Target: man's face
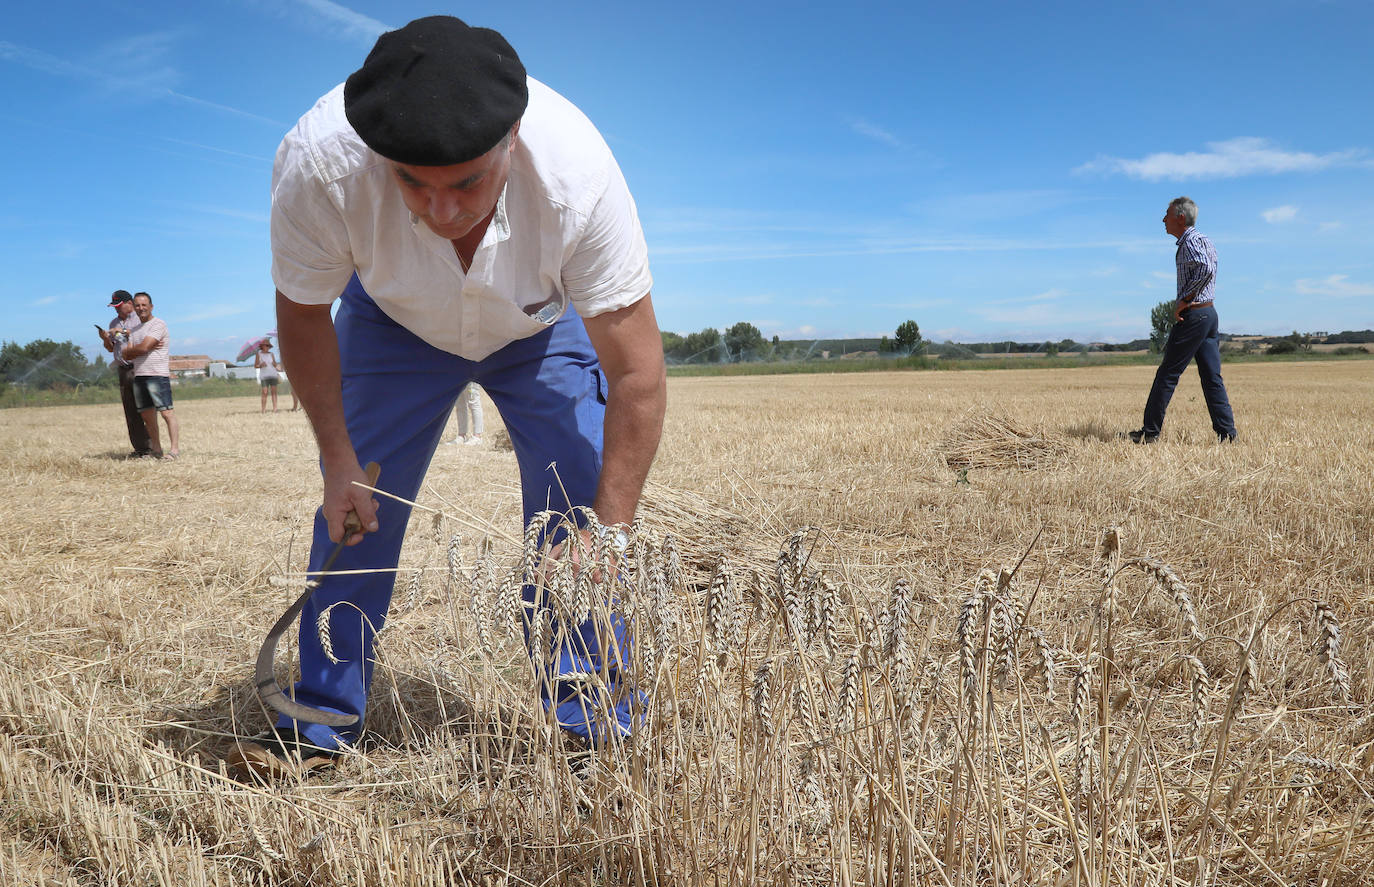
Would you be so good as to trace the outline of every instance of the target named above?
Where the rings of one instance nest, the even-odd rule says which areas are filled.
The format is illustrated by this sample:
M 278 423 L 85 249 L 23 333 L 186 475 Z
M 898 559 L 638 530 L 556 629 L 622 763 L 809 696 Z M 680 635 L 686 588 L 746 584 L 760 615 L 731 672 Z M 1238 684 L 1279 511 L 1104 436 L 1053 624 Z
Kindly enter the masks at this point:
M 514 129 L 511 136 L 482 156 L 464 163 L 447 166 L 415 166 L 391 162 L 391 167 L 407 208 L 436 234 L 450 240 L 457 240 L 465 236 L 491 215 L 507 181 L 515 138 Z
M 142 322 L 147 322 L 152 316 L 152 303 L 147 297 L 139 296 L 133 300 L 133 310 Z
M 1163 220 L 1165 227 L 1167 233 L 1176 238 L 1180 236 L 1186 231 L 1188 226 L 1181 216 L 1175 214 L 1172 208 L 1167 209 Z
M 115 304 L 115 308 L 118 316 L 122 319 L 126 318 L 134 313 L 133 301 L 124 301 Z

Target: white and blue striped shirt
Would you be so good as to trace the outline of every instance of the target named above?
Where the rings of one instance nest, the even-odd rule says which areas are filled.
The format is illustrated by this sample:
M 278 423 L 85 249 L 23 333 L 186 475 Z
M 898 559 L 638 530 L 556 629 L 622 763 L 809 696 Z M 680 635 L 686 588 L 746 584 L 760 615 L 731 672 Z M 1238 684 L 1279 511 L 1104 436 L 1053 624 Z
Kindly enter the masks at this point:
M 1195 304 L 1205 304 L 1213 301 L 1217 262 L 1217 254 L 1210 240 L 1194 227 L 1189 227 L 1177 240 L 1176 264 L 1177 276 L 1177 297 L 1179 301 Z

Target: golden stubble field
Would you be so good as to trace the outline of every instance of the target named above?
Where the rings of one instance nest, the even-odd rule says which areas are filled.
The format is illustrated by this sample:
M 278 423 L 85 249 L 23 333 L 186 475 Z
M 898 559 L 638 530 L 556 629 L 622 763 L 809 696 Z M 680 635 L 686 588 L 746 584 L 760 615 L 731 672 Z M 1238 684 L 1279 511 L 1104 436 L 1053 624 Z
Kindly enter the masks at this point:
M 0 433 L 5 508 L 0 553 L 0 882 L 7 884 L 1037 884 L 1361 884 L 1374 874 L 1374 592 L 1374 361 L 1229 366 L 1226 373 L 1242 441 L 1215 445 L 1192 371 L 1181 381 L 1161 444 L 1136 448 L 1111 436 L 1136 426 L 1153 371 L 1141 368 L 672 379 L 668 424 L 625 586 L 607 601 L 636 618 L 635 676 L 653 700 L 638 738 L 575 768 L 541 719 L 524 643 L 501 614 L 500 583 L 522 565 L 514 456 L 493 447 L 441 447 L 420 502 L 443 513 L 414 516 L 388 627 L 382 635 L 367 742 L 325 777 L 270 785 L 234 783 L 217 763 L 232 738 L 259 732 L 267 721 L 251 690 L 251 664 L 266 629 L 298 591 L 319 480 L 304 414 L 259 415 L 257 398 L 180 402 L 183 459 L 175 463 L 129 462 L 117 406 L 6 410 Z

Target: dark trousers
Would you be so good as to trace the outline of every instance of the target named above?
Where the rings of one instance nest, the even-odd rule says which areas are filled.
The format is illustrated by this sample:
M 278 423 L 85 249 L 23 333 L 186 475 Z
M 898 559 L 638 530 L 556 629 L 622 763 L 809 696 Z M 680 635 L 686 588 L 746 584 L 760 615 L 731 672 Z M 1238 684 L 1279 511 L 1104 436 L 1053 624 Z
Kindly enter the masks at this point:
M 134 370 L 133 365 L 118 365 L 118 378 L 129 440 L 134 453 L 141 455 L 152 454 L 151 444 L 146 426 L 136 406 L 133 392 Z
M 1196 360 L 1203 393 L 1215 433 L 1228 438 L 1236 435 L 1233 414 L 1222 378 L 1218 334 L 1219 321 L 1215 308 L 1209 304 L 1185 311 L 1170 333 L 1145 407 L 1142 429 L 1146 435 L 1158 435 L 1162 429 L 1165 413 L 1180 377 L 1191 361 Z

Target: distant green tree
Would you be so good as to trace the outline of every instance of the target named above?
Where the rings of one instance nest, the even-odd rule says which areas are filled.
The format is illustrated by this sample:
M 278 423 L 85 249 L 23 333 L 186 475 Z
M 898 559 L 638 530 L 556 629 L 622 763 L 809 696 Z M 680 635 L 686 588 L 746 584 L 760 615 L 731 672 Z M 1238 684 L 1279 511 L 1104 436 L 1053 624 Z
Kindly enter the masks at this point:
M 682 356 L 679 351 L 685 339 L 681 335 L 667 331 L 661 331 L 662 346 L 665 356 L 679 358 Z
M 1157 304 L 1151 311 L 1151 318 L 1150 351 L 1154 353 L 1160 353 L 1175 322 L 1175 312 L 1177 301 L 1171 299 Z
M 766 341 L 759 329 L 750 323 L 742 321 L 730 327 L 724 334 L 724 343 L 730 355 L 730 360 L 737 362 L 765 359 L 766 355 Z
M 889 336 L 883 335 L 880 340 L 878 350 L 881 353 L 889 353 L 894 349 Z
M 22 346 L 14 342 L 6 342 L 0 345 L 0 377 L 10 383 L 26 385 L 32 388 L 68 387 L 94 381 L 105 371 L 103 360 L 93 364 L 88 363 L 81 348 L 70 341 L 57 342 L 49 339 L 39 339 Z
M 918 353 L 923 346 L 919 325 L 913 320 L 907 320 L 899 324 L 895 331 L 894 336 L 896 350 L 906 353 Z
M 1274 355 L 1295 353 L 1299 351 L 1299 345 L 1289 338 L 1285 337 L 1273 341 L 1266 349 L 1266 354 Z
M 723 346 L 723 341 L 719 330 L 712 328 L 706 328 L 699 332 L 688 334 L 685 338 L 681 347 L 683 361 L 698 363 L 717 363 L 726 361 Z
M 1311 352 L 1312 338 L 1310 335 L 1300 333 L 1295 330 L 1286 338 L 1294 343 L 1296 349 L 1307 352 Z
M 1046 357 L 1056 357 L 1059 351 L 1059 346 L 1057 343 L 1046 341 L 1043 346 L 1043 351 Z

